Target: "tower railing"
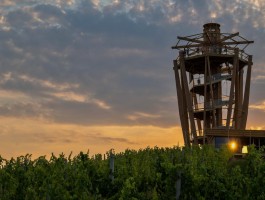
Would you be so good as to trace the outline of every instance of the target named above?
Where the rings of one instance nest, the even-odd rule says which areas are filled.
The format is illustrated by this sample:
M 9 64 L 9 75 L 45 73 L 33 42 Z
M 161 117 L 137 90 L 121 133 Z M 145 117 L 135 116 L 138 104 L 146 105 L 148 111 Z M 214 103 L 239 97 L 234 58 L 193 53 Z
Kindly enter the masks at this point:
M 227 106 L 229 102 L 229 97 L 225 97 L 221 99 L 214 99 L 213 101 L 209 101 L 205 103 L 205 104 L 204 106 L 204 102 L 196 104 L 193 105 L 194 112 L 200 112 L 204 110 L 204 109 L 209 110 L 213 109 L 214 108 L 219 108 L 223 106 Z
M 185 56 L 187 58 L 191 58 L 196 56 L 200 56 L 208 54 L 211 55 L 224 55 L 233 56 L 235 53 L 235 48 L 227 47 L 222 47 L 214 45 L 212 46 L 205 46 L 194 48 L 184 48 Z M 248 61 L 248 59 L 249 55 L 242 49 L 239 49 L 239 59 L 243 60 L 244 61 Z M 179 57 L 177 57 L 178 62 L 179 64 Z
M 213 83 L 221 81 L 219 80 L 225 80 L 233 78 L 231 74 L 225 74 L 225 75 L 222 73 L 218 73 L 211 76 L 211 82 Z M 190 89 L 196 86 L 203 86 L 204 84 L 204 77 L 198 77 L 200 78 L 196 78 L 192 80 L 189 84 L 189 89 Z M 210 84 L 210 82 L 209 77 L 206 83 L 206 84 Z

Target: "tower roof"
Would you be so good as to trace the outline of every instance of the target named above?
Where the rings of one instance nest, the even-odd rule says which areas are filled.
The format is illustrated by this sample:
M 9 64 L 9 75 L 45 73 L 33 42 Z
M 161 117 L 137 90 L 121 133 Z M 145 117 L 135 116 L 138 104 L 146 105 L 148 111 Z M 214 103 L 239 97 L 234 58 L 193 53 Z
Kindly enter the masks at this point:
M 207 23 L 203 25 L 204 28 L 213 27 L 218 27 L 219 29 L 220 25 L 221 24 L 215 23 L 210 22 L 212 23 Z

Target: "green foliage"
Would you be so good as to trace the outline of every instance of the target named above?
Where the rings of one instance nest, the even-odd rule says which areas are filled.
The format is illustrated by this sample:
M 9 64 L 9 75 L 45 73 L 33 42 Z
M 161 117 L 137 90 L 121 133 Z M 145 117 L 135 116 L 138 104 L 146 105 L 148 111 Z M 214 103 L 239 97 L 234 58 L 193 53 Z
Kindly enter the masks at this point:
M 265 199 L 265 162 L 263 156 L 264 149 L 258 150 L 251 146 L 249 148 L 249 152 L 244 159 L 234 159 L 232 154 L 226 146 L 218 150 L 210 146 L 204 146 L 203 147 L 181 148 L 177 147 L 169 148 L 151 148 L 141 149 L 137 151 L 133 150 L 126 150 L 115 155 L 115 161 L 114 180 L 110 180 L 110 169 L 109 164 L 113 149 L 106 153 L 106 158 L 99 154 L 90 157 L 88 153 L 81 152 L 73 158 L 70 154 L 68 157 L 63 154 L 56 156 L 52 154 L 48 160 L 43 156 L 33 160 L 30 155 L 21 156 L 15 159 L 5 160 L 0 155 L 0 200 L 40 199 L 47 200 L 59 199 L 80 200 L 102 200 L 106 199 L 119 200 L 167 200 L 176 199 L 176 182 L 181 179 L 181 192 L 180 199 L 232 199 Z

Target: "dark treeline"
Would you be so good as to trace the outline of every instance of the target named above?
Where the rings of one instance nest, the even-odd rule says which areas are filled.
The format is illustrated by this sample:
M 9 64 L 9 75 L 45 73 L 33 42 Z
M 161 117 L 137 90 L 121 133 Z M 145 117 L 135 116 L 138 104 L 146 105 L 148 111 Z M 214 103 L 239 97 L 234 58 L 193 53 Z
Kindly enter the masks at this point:
M 247 199 L 265 199 L 265 163 L 262 152 L 253 147 L 249 147 L 249 152 L 244 159 L 235 160 L 228 148 L 224 147 L 218 150 L 210 146 L 203 147 L 183 148 L 176 147 L 172 148 L 148 148 L 137 151 L 133 150 L 129 150 L 115 155 L 114 180 L 111 179 L 110 161 L 112 152 L 109 151 L 105 159 L 99 154 L 91 157 L 87 154 L 81 152 L 80 154 L 74 157 L 62 155 L 57 157 L 53 155 L 48 159 L 43 156 L 34 160 L 28 155 L 8 160 L 0 158 L 1 167 L 0 172 L 0 200 L 22 200 L 26 199 L 33 200 L 37 199 L 50 200 L 56 199 L 97 200 L 103 199 L 132 200 L 157 200 L 166 200 L 175 199 L 180 191 L 180 199 Z

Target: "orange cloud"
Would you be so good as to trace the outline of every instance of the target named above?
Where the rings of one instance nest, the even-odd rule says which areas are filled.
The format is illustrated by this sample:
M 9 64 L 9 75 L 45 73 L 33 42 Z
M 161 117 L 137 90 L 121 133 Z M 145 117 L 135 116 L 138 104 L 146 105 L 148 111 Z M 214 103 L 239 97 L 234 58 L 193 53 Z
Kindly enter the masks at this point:
M 160 116 L 161 115 L 147 114 L 149 113 L 139 112 L 134 112 L 134 114 L 130 115 L 127 116 L 128 119 L 132 120 L 136 120 L 142 118 L 159 118 Z
M 265 101 L 262 102 L 258 104 L 254 104 L 249 106 L 252 110 L 253 109 L 265 111 Z
M 112 148 L 117 152 L 123 151 L 128 148 L 133 149 L 145 148 L 145 147 L 150 146 L 171 147 L 175 145 L 183 145 L 181 130 L 179 127 L 169 127 L 167 128 L 152 126 L 88 126 L 53 123 L 40 120 L 25 118 L 21 119 L 8 117 L 2 117 L 1 119 L 0 131 L 1 139 L 0 143 L 1 149 L 1 156 L 7 158 L 14 157 L 28 153 L 33 154 L 33 158 L 42 155 L 50 155 L 52 152 L 56 154 L 63 152 L 68 155 L 72 150 L 75 155 L 80 152 L 89 150 L 91 154 L 104 153 Z

